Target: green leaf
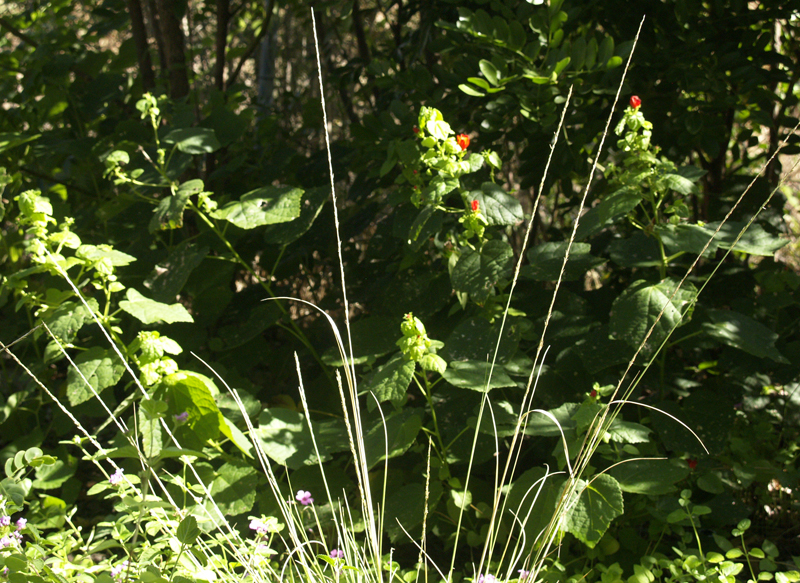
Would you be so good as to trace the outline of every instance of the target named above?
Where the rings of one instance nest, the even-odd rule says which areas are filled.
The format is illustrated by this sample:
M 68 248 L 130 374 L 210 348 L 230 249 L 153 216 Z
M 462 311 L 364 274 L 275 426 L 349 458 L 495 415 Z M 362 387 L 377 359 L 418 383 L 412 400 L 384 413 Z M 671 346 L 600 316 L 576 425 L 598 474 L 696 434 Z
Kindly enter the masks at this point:
M 491 383 L 487 385 L 491 363 L 480 361 L 453 361 L 441 375 L 451 384 L 459 388 L 465 388 L 480 392 L 487 392 L 493 388 L 516 387 L 516 383 L 512 380 L 501 366 L 496 365 L 492 373 Z
M 78 370 L 89 383 L 96 393 L 100 394 L 105 389 L 115 385 L 122 377 L 125 371 L 124 365 L 113 351 L 109 349 L 104 349 L 98 346 L 94 346 L 77 356 L 74 360 Z M 71 405 L 75 406 L 92 398 L 94 394 L 75 369 L 71 367 L 68 372 L 67 379 L 67 395 Z
M 655 284 L 642 280 L 636 281 L 621 294 L 613 303 L 609 323 L 610 332 L 613 337 L 624 341 L 633 348 L 637 348 L 644 340 L 647 333 L 663 309 L 663 314 L 656 324 L 644 348 L 647 353 L 658 348 L 673 329 L 688 322 L 691 316 L 694 301 L 697 295 L 696 287 L 686 281 L 670 301 L 680 281 L 669 278 Z
M 599 542 L 614 519 L 623 514 L 623 496 L 618 482 L 611 476 L 607 474 L 595 475 L 590 481 L 579 480 L 577 485 L 578 491 L 585 486 L 577 502 L 568 515 L 565 529 L 592 549 Z
M 452 285 L 455 290 L 469 294 L 475 302 L 481 304 L 489 297 L 499 280 L 507 276 L 511 267 L 513 258 L 513 251 L 508 243 L 498 240 L 489 240 L 478 252 L 468 248 L 462 255 L 453 270 L 451 277 Z
M 428 353 L 418 362 L 423 370 L 436 372 L 440 374 L 443 374 L 447 368 L 447 364 L 445 360 L 436 354 Z
M 477 200 L 479 203 L 479 209 L 486 219 L 490 226 L 501 225 L 514 225 L 524 220 L 524 216 L 522 207 L 519 201 L 514 197 L 507 193 L 499 186 L 491 182 L 486 182 L 481 185 L 481 189 L 473 191 L 468 194 L 469 200 Z
M 666 494 L 675 490 L 674 484 L 683 480 L 689 475 L 689 468 L 684 464 L 674 464 L 667 460 L 634 460 L 625 462 L 610 469 L 609 473 L 618 481 L 621 491 L 639 494 L 658 495 Z
M 195 517 L 190 514 L 181 520 L 176 532 L 176 537 L 182 545 L 189 545 L 193 544 L 199 535 L 200 531 L 197 525 L 197 521 Z
M 243 229 L 250 229 L 264 225 L 283 223 L 296 219 L 301 213 L 301 201 L 304 190 L 297 188 L 285 186 L 281 187 L 267 186 L 249 192 L 243 195 L 239 201 L 230 202 L 220 209 L 213 212 L 211 216 L 217 219 L 225 220 Z
M 29 135 L 19 132 L 8 132 L 4 133 L 0 133 L 0 153 L 18 146 L 40 138 L 40 134 Z
M 75 256 L 86 261 L 93 263 L 103 260 L 105 260 L 115 267 L 128 265 L 136 260 L 136 258 L 125 253 L 115 250 L 110 245 L 81 245 L 76 251 Z
M 564 480 L 561 476 L 551 474 L 545 479 L 545 470 L 541 468 L 535 468 L 526 471 L 511 484 L 506 501 L 506 507 L 514 512 L 519 520 L 523 523 L 527 540 L 534 541 L 548 524 L 553 516 L 557 501 L 563 488 Z M 511 515 L 507 513 L 507 519 L 511 519 Z M 514 528 L 518 528 L 518 524 L 514 523 Z
M 213 130 L 209 128 L 199 127 L 194 127 L 190 128 L 183 128 L 172 130 L 163 138 L 163 142 L 167 144 L 175 144 L 180 151 L 192 155 L 211 153 L 219 149 L 221 145 L 217 139 Z
M 612 423 L 608 431 L 611 440 L 615 442 L 624 443 L 646 443 L 650 441 L 649 435 L 652 431 L 651 429 L 638 423 L 621 420 L 617 418 Z
M 193 270 L 198 267 L 208 253 L 209 247 L 199 247 L 189 240 L 184 240 L 172 249 L 166 259 L 158 263 L 143 283 L 151 292 L 155 301 L 166 302 L 174 301 L 176 297 L 182 290 Z
M 692 224 L 681 224 L 677 225 L 663 224 L 656 227 L 657 232 L 667 249 L 668 254 L 672 254 L 681 251 L 697 255 L 702 251 L 706 244 L 710 241 L 713 231 L 709 231 L 707 228 Z M 706 256 L 712 255 L 717 249 L 719 245 L 719 239 L 713 239 L 706 250 Z
M 331 452 L 349 450 L 346 428 L 342 419 L 334 419 L 314 424 L 314 431 L 321 460 L 317 458 L 308 426 L 302 413 L 282 408 L 263 409 L 259 417 L 259 425 L 255 432 L 266 455 L 279 464 L 295 469 L 327 461 L 331 458 Z
M 210 489 L 214 501 L 225 516 L 237 516 L 250 511 L 254 505 L 257 491 L 258 479 L 258 472 L 246 462 L 241 460 L 231 460 L 224 464 L 217 470 L 217 474 L 212 483 Z
M 133 288 L 129 288 L 126 293 L 126 300 L 119 301 L 119 308 L 136 318 L 145 324 L 150 324 L 162 321 L 167 323 L 182 322 L 193 322 L 193 318 L 189 313 L 184 306 L 178 303 L 170 304 L 166 304 L 149 299 L 145 297 Z
M 203 191 L 204 185 L 202 180 L 194 179 L 181 184 L 178 190 L 173 194 L 162 199 L 157 207 L 154 211 L 154 214 L 149 223 L 148 228 L 150 233 L 154 233 L 160 230 L 167 230 L 179 228 L 183 227 L 183 214 L 185 209 L 189 202 L 191 196 Z
M 684 195 L 689 195 L 696 191 L 696 188 L 693 182 L 687 178 L 679 174 L 666 174 L 661 178 L 660 182 L 668 188 Z
M 528 255 L 529 265 L 522 267 L 521 276 L 539 281 L 556 281 L 561 270 L 568 243 L 567 241 L 540 244 L 529 250 Z M 580 279 L 591 269 L 604 263 L 605 260 L 591 255 L 591 246 L 587 243 L 573 243 L 563 277 L 563 281 L 568 281 Z
M 422 426 L 422 418 L 410 409 L 405 409 L 387 417 L 384 424 L 383 420 L 379 420 L 367 433 L 364 438 L 364 444 L 367 460 L 367 467 L 371 469 L 382 460 L 399 456 L 406 452 L 414 442 Z
M 491 62 L 484 59 L 479 60 L 479 67 L 482 73 L 491 85 L 497 86 L 500 75 L 497 69 Z
M 494 352 L 500 332 L 500 320 L 496 319 L 491 325 L 482 317 L 475 316 L 464 320 L 458 324 L 448 337 L 441 353 L 448 362 L 456 360 L 465 360 L 486 361 Z M 505 362 L 516 353 L 521 333 L 521 328 L 514 318 L 510 318 L 505 325 L 498 355 L 498 362 Z
M 789 241 L 770 234 L 759 223 L 754 223 L 748 228 L 733 250 L 759 256 L 773 256 L 776 251 L 786 245 Z M 729 249 L 741 230 L 747 224 L 743 222 L 734 222 L 728 221 L 721 228 L 719 234 L 715 237 L 715 241 L 719 241 L 719 247 L 723 249 Z M 720 222 L 708 223 L 705 227 L 711 237 Z
M 410 227 L 408 236 L 407 243 L 412 251 L 417 251 L 432 237 L 438 233 L 443 223 L 443 213 L 439 212 L 436 206 L 432 205 L 426 205 L 419 213 Z
M 412 379 L 417 363 L 405 359 L 402 353 L 398 353 L 385 364 L 379 367 L 363 389 L 374 393 L 379 402 L 389 401 L 400 402 L 405 396 Z M 374 401 L 370 398 L 368 402 L 368 407 L 374 406 Z
M 32 483 L 33 487 L 39 489 L 53 489 L 61 487 L 64 483 L 76 473 L 77 467 L 77 460 L 70 456 L 66 460 L 58 459 L 52 464 L 43 465 L 37 468 L 35 474 L 35 478 Z
M 486 95 L 485 93 L 476 89 L 469 85 L 465 84 L 459 84 L 458 87 L 462 92 L 470 96 L 477 97 L 482 97 Z
M 385 316 L 370 316 L 359 319 L 350 325 L 350 329 L 352 338 L 353 364 L 361 364 L 374 362 L 376 358 L 388 354 L 397 350 L 396 340 L 400 333 L 399 321 Z M 338 350 L 334 345 L 322 355 L 322 361 L 329 366 L 340 367 L 344 364 Z M 394 328 L 397 332 L 396 337 L 387 332 Z
M 755 320 L 741 313 L 729 310 L 708 310 L 707 314 L 712 321 L 711 323 L 704 323 L 703 328 L 710 336 L 728 345 L 746 352 L 760 358 L 768 358 L 781 363 L 789 363 L 787 359 L 780 354 L 775 345 L 780 335 Z
M 287 245 L 298 239 L 309 230 L 320 213 L 330 195 L 330 189 L 326 187 L 316 187 L 306 191 L 301 204 L 300 214 L 298 218 L 285 222 L 267 225 L 264 230 L 264 241 L 270 244 Z
M 85 324 L 93 321 L 92 315 L 81 302 L 66 301 L 48 316 L 46 322 L 50 330 L 62 345 L 69 344 L 74 341 L 79 331 Z M 52 339 L 45 350 L 45 361 L 49 363 L 62 356 L 57 344 Z M 86 301 L 94 311 L 99 310 L 97 302 L 94 298 L 90 298 Z
M 138 429 L 142 439 L 142 450 L 144 455 L 150 460 L 155 460 L 160 454 L 163 444 L 162 431 L 160 420 L 167 408 L 166 403 L 162 401 L 155 401 L 149 400 L 141 403 L 138 418 L 139 424 Z M 155 406 L 160 404 L 160 408 Z
M 553 437 L 560 437 L 559 425 L 565 434 L 576 429 L 577 425 L 574 416 L 581 406 L 577 403 L 565 403 L 560 406 L 548 412 L 558 421 L 558 425 L 549 417 L 539 412 L 532 413 L 528 419 L 524 431 L 526 435 Z
M 581 217 L 576 234 L 576 240 L 583 240 L 595 234 L 627 214 L 641 201 L 643 194 L 641 190 L 630 188 L 623 188 L 604 198 L 599 204 L 590 209 Z
M 187 425 L 194 430 L 200 441 L 217 440 L 225 422 L 213 396 L 219 392 L 211 381 L 202 375 L 186 371 L 180 371 L 162 378 L 162 384 L 170 394 L 173 410 L 188 413 Z

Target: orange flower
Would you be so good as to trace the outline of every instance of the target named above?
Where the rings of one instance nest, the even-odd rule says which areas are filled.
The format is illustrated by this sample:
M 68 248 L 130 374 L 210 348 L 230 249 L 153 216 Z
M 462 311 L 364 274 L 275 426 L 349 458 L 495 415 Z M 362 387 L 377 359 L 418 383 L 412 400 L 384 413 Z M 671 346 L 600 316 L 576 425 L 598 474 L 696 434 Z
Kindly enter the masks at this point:
M 463 150 L 467 149 L 470 143 L 470 137 L 465 134 L 459 134 L 455 137 L 458 144 Z

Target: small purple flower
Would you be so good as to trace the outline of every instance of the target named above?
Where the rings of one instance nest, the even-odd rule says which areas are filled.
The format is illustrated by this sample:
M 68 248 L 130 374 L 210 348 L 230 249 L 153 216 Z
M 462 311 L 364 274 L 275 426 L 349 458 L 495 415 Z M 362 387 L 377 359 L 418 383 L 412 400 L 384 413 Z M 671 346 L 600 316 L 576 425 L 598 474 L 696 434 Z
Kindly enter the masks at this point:
M 496 577 L 490 574 L 484 575 L 482 574 L 478 576 L 477 583 L 498 583 Z
M 311 492 L 300 490 L 299 489 L 296 495 L 296 500 L 305 506 L 313 504 L 314 500 L 311 496 Z
M 117 579 L 122 573 L 122 572 L 126 570 L 129 564 L 129 560 L 125 560 L 117 566 L 112 568 L 111 572 L 112 578 Z
M 14 539 L 8 536 L 3 536 L 0 540 L 0 549 L 2 549 L 13 545 L 14 543 Z
M 520 569 L 518 570 L 519 576 L 519 580 L 522 580 L 527 579 L 530 574 L 530 571 L 524 569 Z
M 9 526 L 11 522 L 11 520 L 10 516 L 0 516 L 0 527 Z
M 268 533 L 268 528 L 262 520 L 258 519 L 252 519 L 249 525 L 249 528 L 256 531 L 258 535 L 264 535 Z
M 20 517 L 16 522 L 16 527 L 18 531 L 19 531 L 25 528 L 27 523 L 27 519 Z
M 344 553 L 342 550 L 338 549 L 333 549 L 330 553 L 330 557 L 334 559 L 339 559 L 344 558 Z
M 173 416 L 174 420 L 178 423 L 182 423 L 186 422 L 189 416 L 188 412 L 184 412 L 177 414 Z
M 116 486 L 122 482 L 123 478 L 124 471 L 122 468 L 118 468 L 115 473 L 110 476 L 109 481 L 111 485 Z

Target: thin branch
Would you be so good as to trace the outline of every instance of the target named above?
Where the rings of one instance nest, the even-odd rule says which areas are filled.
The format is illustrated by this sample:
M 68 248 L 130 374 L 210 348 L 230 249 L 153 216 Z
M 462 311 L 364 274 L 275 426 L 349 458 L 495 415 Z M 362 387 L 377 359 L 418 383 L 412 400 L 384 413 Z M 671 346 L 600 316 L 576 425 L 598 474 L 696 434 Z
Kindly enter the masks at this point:
M 267 14 L 261 28 L 256 36 L 246 48 L 236 67 L 230 75 L 224 87 L 228 89 L 234 84 L 245 62 L 251 58 L 253 54 L 260 44 L 262 40 L 266 35 L 268 33 L 272 17 L 274 13 L 274 3 L 272 9 Z
M 4 17 L 0 17 L 0 27 L 1 27 L 7 30 L 12 34 L 24 42 L 35 48 L 39 46 L 37 42 L 33 40 L 30 36 L 24 33 L 17 28 L 13 25 Z

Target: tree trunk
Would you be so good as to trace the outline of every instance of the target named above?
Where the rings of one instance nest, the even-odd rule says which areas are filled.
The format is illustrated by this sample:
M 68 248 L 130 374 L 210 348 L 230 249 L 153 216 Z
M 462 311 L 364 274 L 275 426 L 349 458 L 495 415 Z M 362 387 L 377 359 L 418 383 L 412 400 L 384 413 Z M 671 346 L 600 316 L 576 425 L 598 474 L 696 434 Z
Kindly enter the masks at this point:
M 229 0 L 217 0 L 217 24 L 215 48 L 216 58 L 214 76 L 215 87 L 220 91 L 224 91 L 224 75 L 226 60 L 227 35 L 230 16 L 230 9 Z
M 131 29 L 136 48 L 138 65 L 144 91 L 151 91 L 155 86 L 155 78 L 149 48 L 147 35 L 142 8 L 139 0 L 128 0 L 128 6 L 131 19 Z
M 168 67 L 168 74 L 170 89 L 170 98 L 179 99 L 189 94 L 189 86 L 184 47 L 184 38 L 179 19 L 176 13 L 176 0 L 155 0 L 158 12 L 158 18 L 165 50 Z

